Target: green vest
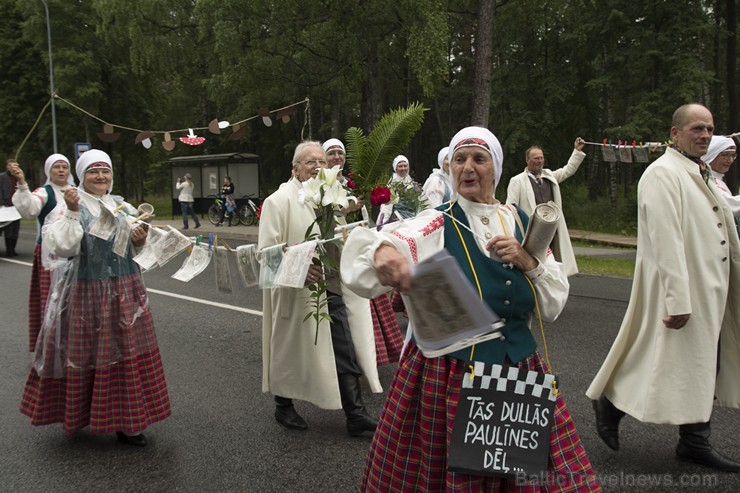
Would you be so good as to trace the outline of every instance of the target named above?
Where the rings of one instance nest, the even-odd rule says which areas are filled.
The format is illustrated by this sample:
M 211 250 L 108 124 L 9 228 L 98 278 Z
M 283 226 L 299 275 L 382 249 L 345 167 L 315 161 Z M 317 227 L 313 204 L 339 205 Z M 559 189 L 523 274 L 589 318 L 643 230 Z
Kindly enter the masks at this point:
M 483 300 L 506 322 L 501 330 L 504 337 L 475 345 L 472 360 L 490 363 L 504 364 L 506 358 L 515 364 L 533 353 L 537 346 L 529 328 L 530 315 L 535 306 L 533 293 L 525 274 L 517 269 L 509 269 L 502 263 L 489 257 L 480 251 L 472 234 L 466 229 L 458 225 L 456 229 L 452 219 L 444 215 L 444 246 L 457 260 L 463 272 L 477 291 L 474 275 L 460 238 L 461 234 L 469 253 L 479 281 Z M 451 214 L 461 223 L 469 226 L 465 213 L 458 203 L 453 203 Z M 471 360 L 471 347 L 447 355 L 462 360 Z M 516 209 L 526 230 L 528 218 L 521 209 Z M 515 235 L 519 242 L 524 238 L 517 225 Z M 449 205 L 443 204 L 439 210 L 447 209 Z

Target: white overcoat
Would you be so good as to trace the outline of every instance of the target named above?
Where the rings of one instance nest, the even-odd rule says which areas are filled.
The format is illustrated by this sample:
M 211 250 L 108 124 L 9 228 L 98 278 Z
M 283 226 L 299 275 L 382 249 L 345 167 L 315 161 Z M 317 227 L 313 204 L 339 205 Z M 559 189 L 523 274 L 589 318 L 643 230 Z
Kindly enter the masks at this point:
M 606 359 L 586 393 L 593 400 L 603 393 L 620 409 L 643 422 L 671 424 L 689 424 L 709 421 L 713 404 L 740 408 L 740 246 L 730 210 L 714 183 L 705 184 L 696 164 L 670 147 L 665 154 L 648 167 L 638 185 L 638 241 L 636 266 L 630 300 L 621 328 Z M 665 328 L 662 321 L 667 315 L 691 314 L 688 323 L 679 330 Z M 717 376 L 717 347 L 721 335 L 720 370 Z
M 511 178 L 507 190 L 506 204 L 516 204 L 531 217 L 536 205 L 535 197 L 526 168 L 523 172 Z M 564 167 L 554 170 L 543 168 L 542 173 L 542 178 L 549 181 L 552 187 L 553 200 L 562 211 L 562 202 L 559 184 L 571 176 L 577 171 L 585 157 L 585 153 L 574 148 L 569 160 Z M 557 251 L 553 252 L 556 259 L 563 264 L 563 271 L 569 276 L 577 274 L 578 270 L 564 215 L 561 213 L 557 231 Z
M 313 319 L 302 321 L 310 309 L 307 305 L 310 293 L 308 289 L 284 288 L 274 288 L 263 291 L 263 369 L 262 390 L 283 397 L 308 401 L 323 409 L 342 409 L 329 323 L 324 320 L 319 327 L 318 344 L 314 345 L 315 325 Z M 315 219 L 315 214 L 311 206 L 299 203 L 297 196 L 302 184 L 294 177 L 264 201 L 259 227 L 258 249 L 282 243 L 293 245 L 303 241 L 307 229 Z M 382 392 L 375 364 L 375 346 L 366 342 L 372 340 L 372 323 L 357 323 L 356 312 L 350 307 L 354 302 L 345 300 L 349 321 L 359 365 L 373 392 Z M 364 299 L 364 306 L 369 313 L 369 301 Z M 366 320 L 362 311 L 359 318 Z

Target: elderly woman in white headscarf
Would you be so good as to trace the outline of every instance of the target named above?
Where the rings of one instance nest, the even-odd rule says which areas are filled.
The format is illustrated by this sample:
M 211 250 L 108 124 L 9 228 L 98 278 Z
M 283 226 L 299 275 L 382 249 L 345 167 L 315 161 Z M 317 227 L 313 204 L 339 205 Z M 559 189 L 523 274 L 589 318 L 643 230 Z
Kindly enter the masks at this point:
M 715 135 L 712 138 L 706 154 L 701 159 L 710 166 L 715 185 L 716 185 L 729 204 L 735 218 L 740 217 L 740 195 L 733 195 L 726 183 L 723 180 L 724 176 L 729 170 L 736 158 L 737 153 L 735 141 L 729 137 Z
M 82 154 L 76 165 L 76 171 L 81 184 L 80 190 L 71 187 L 64 194 L 66 209 L 54 222 L 45 227 L 42 241 L 51 254 L 71 259 L 55 270 L 46 315 L 39 334 L 33 364 L 23 392 L 21 412 L 30 417 L 34 426 L 61 422 L 66 433 L 73 433 L 89 425 L 89 432 L 96 434 L 116 432 L 120 443 L 138 446 L 146 446 L 146 439 L 141 432 L 151 424 L 170 416 L 170 404 L 146 289 L 138 266 L 133 260 L 135 250 L 143 246 L 147 237 L 147 227 L 131 223 L 137 209 L 112 194 L 113 172 L 111 158 L 104 151 L 90 150 Z
M 504 320 L 503 336 L 437 357 L 426 357 L 411 338 L 403 354 L 373 439 L 359 491 L 386 491 L 389 484 L 397 491 L 503 491 L 514 487 L 514 480 L 454 472 L 447 469 L 449 434 L 455 418 L 463 371 L 469 359 L 544 373 L 548 370 L 530 330 L 536 299 L 543 320 L 553 321 L 564 307 L 569 291 L 568 279 L 550 253 L 541 261 L 529 255 L 521 245 L 528 218 L 522 211 L 500 203 L 495 194 L 503 163 L 502 149 L 496 137 L 484 127 L 466 127 L 452 138 L 448 152 L 453 186 L 459 197 L 444 210 L 425 210 L 416 217 L 381 229 L 359 229 L 352 232 L 345 245 L 341 268 L 343 281 L 361 296 L 372 297 L 392 288 L 408 293 L 412 286 L 411 267 L 445 248 L 455 259 L 479 296 Z M 556 398 L 549 452 L 548 473 L 564 479 L 559 491 L 598 491 L 599 487 L 562 397 Z M 415 323 L 412 310 L 410 325 Z
M 427 199 L 429 208 L 435 208 L 444 203 L 448 202 L 452 197 L 452 189 L 449 182 L 449 166 L 448 147 L 444 147 L 438 153 L 437 159 L 438 167 L 433 169 L 430 175 L 423 186 L 423 192 Z
M 378 223 L 386 223 L 395 221 L 400 218 L 405 219 L 413 217 L 421 210 L 426 203 L 426 199 L 423 193 L 422 187 L 411 178 L 410 173 L 410 165 L 408 159 L 403 155 L 399 155 L 395 157 L 392 164 L 393 170 L 393 174 L 388 184 L 394 189 L 394 195 L 398 195 L 398 200 L 394 203 L 389 203 L 383 204 L 380 208 L 380 213 L 378 217 Z
M 47 179 L 44 185 L 31 192 L 25 178 L 23 171 L 19 167 L 16 176 L 18 183 L 18 187 L 12 198 L 12 202 L 23 218 L 37 220 L 37 238 L 33 263 L 29 297 L 29 350 L 34 351 L 44 312 L 50 282 L 49 273 L 42 263 L 41 230 L 48 216 L 52 220 L 55 215 L 65 207 L 63 197 L 64 192 L 67 188 L 76 186 L 71 172 L 69 160 L 63 154 L 52 154 L 45 160 L 44 171 Z

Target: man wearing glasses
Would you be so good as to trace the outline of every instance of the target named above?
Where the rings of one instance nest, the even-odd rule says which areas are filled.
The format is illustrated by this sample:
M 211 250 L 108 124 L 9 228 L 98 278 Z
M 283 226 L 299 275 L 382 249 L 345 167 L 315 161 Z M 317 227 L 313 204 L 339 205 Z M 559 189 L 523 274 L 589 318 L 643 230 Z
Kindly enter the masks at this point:
M 327 280 L 329 294 L 327 308 L 332 320 L 321 322 L 318 337 L 315 341 L 315 320 L 307 316 L 311 289 L 324 274 L 320 266 L 310 265 L 302 289 L 279 287 L 265 289 L 263 299 L 263 391 L 273 393 L 276 405 L 275 416 L 278 423 L 291 430 L 306 430 L 307 424 L 294 408 L 293 399 L 305 400 L 323 409 L 344 409 L 347 419 L 347 431 L 352 436 L 361 435 L 365 432 L 374 432 L 377 422 L 368 415 L 362 400 L 359 376 L 364 373 L 370 382 L 376 382 L 378 393 L 380 388 L 374 363 L 374 345 L 354 346 L 339 281 L 334 284 Z M 326 154 L 319 142 L 305 141 L 296 147 L 292 163 L 292 178 L 264 201 L 260 218 L 258 250 L 281 244 L 292 246 L 303 242 L 307 231 L 317 219 L 313 207 L 297 199 L 304 182 L 317 176 L 320 168 L 327 166 Z

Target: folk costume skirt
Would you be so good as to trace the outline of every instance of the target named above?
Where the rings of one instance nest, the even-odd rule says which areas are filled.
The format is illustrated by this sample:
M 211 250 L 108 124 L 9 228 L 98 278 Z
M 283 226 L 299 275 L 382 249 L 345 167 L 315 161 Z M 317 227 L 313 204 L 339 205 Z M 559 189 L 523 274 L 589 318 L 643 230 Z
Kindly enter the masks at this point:
M 34 251 L 34 255 L 31 280 L 29 292 L 29 351 L 34 352 L 38 335 L 40 331 L 44 316 L 46 303 L 50 287 L 50 272 L 43 267 L 41 256 L 41 244 L 37 243 Z
M 133 323 L 121 330 L 117 313 L 130 311 L 132 307 L 109 307 L 110 317 L 101 320 L 94 295 L 98 281 L 80 281 L 61 324 L 61 337 L 66 343 L 66 361 L 91 361 L 91 364 L 64 364 L 62 375 L 55 375 L 52 370 L 55 348 L 50 346 L 44 354 L 46 359 L 42 376 L 32 367 L 23 392 L 20 408 L 21 413 L 30 417 L 33 425 L 45 425 L 62 422 L 65 432 L 73 433 L 87 426 L 91 433 L 98 434 L 119 431 L 134 433 L 142 431 L 150 425 L 168 417 L 171 413 L 169 396 L 150 310 L 146 307 Z M 138 304 L 142 293 L 147 293 L 139 273 L 107 280 L 115 285 L 121 303 Z M 113 347 L 120 354 L 114 358 L 109 353 Z M 41 344 L 54 345 L 50 336 Z M 89 351 L 100 352 L 90 358 Z M 95 324 L 88 323 L 94 318 Z
M 381 366 L 398 362 L 403 345 L 403 334 L 401 333 L 399 325 L 387 294 L 383 294 L 370 301 L 373 324 L 377 366 Z
M 476 476 L 448 471 L 446 457 L 458 401 L 460 380 L 465 362 L 450 357 L 425 358 L 414 344 L 410 343 L 403 357 L 390 389 L 369 451 L 359 489 L 362 492 L 502 492 L 506 491 L 527 492 L 558 491 L 586 492 L 601 491 L 592 468 L 576 432 L 574 424 L 561 396 L 556 400 L 546 482 L 542 484 L 492 477 Z M 545 372 L 547 367 L 536 352 L 516 365 L 522 369 Z

